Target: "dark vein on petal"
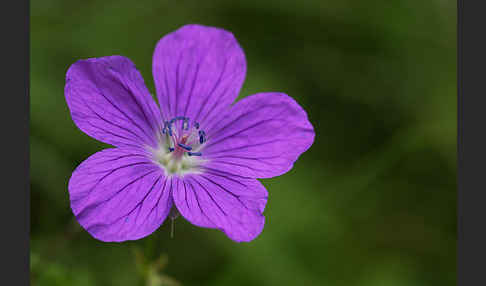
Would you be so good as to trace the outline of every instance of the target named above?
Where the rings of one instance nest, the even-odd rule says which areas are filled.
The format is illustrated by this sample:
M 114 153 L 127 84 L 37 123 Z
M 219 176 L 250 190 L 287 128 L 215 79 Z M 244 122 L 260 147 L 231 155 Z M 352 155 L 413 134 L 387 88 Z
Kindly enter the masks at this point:
M 191 186 L 193 194 L 194 194 L 198 207 L 201 212 L 207 219 L 210 222 L 215 226 L 218 227 L 218 225 L 205 213 L 203 208 L 201 207 L 197 193 L 193 185 L 188 181 L 187 183 Z
M 205 170 L 209 172 L 207 173 L 213 174 L 222 173 L 220 174 L 225 174 L 229 176 L 232 176 L 237 177 L 243 179 L 255 179 L 254 177 L 250 177 L 234 174 L 219 170 L 220 169 L 216 169 L 208 167 L 204 167 Z
M 127 79 L 127 77 L 123 74 L 117 70 L 113 71 L 117 72 L 120 78 L 119 82 L 121 83 L 121 86 L 134 102 L 143 115 L 145 119 L 145 120 L 150 126 L 152 130 L 153 131 L 154 126 L 150 123 L 153 123 L 148 118 L 143 107 L 141 106 L 139 101 L 138 99 L 133 92 L 131 88 L 127 86 L 125 81 L 127 80 L 135 85 L 135 87 L 137 86 L 136 81 L 134 78 L 130 77 Z M 131 68 L 136 70 L 136 68 L 134 67 L 129 67 Z M 133 70 L 132 69 L 129 73 L 133 72 Z M 115 79 L 119 79 L 117 78 L 115 77 Z
M 164 181 L 164 185 L 161 190 L 161 191 L 157 200 L 157 203 L 155 204 L 154 205 L 148 213 L 146 217 L 147 218 L 153 211 L 158 205 L 161 197 L 162 197 L 165 191 L 166 185 L 168 180 L 167 177 Z M 157 214 L 156 212 L 156 216 L 157 218 Z
M 215 205 L 219 208 L 224 215 L 227 216 L 226 212 L 222 209 L 220 205 L 216 202 L 209 192 L 199 181 L 195 180 L 194 181 L 200 185 L 202 189 L 206 192 Z
M 235 194 L 224 187 L 218 183 L 210 179 L 205 176 L 200 176 L 212 183 L 216 185 L 221 189 L 232 196 L 237 199 L 239 203 L 245 207 L 249 212 L 251 210 L 241 201 L 240 196 Z
M 140 87 L 138 84 L 136 87 L 140 94 L 143 94 L 142 98 L 144 98 L 149 97 L 145 100 L 143 100 L 144 105 L 151 116 L 147 116 L 151 118 L 152 118 L 152 131 L 157 132 L 160 128 L 160 118 L 159 118 L 154 110 L 153 106 L 154 106 L 160 110 L 159 106 L 157 102 L 152 96 L 146 85 L 141 73 L 135 67 L 133 73 L 135 73 L 135 76 L 139 77 L 140 81 Z
M 288 163 L 287 161 L 291 161 L 292 160 L 287 160 L 285 163 L 277 163 L 266 161 L 262 159 L 258 158 L 249 158 L 231 157 L 217 157 L 215 158 L 211 157 L 212 161 L 213 159 L 217 159 L 219 160 L 214 160 L 214 162 L 219 162 L 223 161 L 219 159 L 228 159 L 232 158 L 241 159 L 242 161 L 246 160 L 257 161 L 263 164 L 271 166 L 275 166 L 280 167 L 288 165 Z M 273 158 L 277 158 L 281 156 L 277 156 Z
M 99 118 L 103 121 L 109 124 L 119 127 L 119 128 L 128 132 L 134 135 L 143 142 L 146 142 L 140 135 L 129 129 L 120 125 L 119 125 L 107 120 L 91 108 L 90 104 L 87 104 L 83 97 L 80 97 L 86 107 L 92 112 Z M 136 140 L 131 140 L 134 141 Z M 120 135 L 119 137 L 121 137 Z
M 94 184 L 89 190 L 85 196 L 77 199 L 71 199 L 71 202 L 75 202 L 81 200 L 82 200 L 90 196 L 93 190 L 107 177 L 116 171 L 124 168 L 129 167 L 136 165 L 147 164 L 152 164 L 149 162 L 137 162 L 139 163 L 134 163 L 127 165 L 121 166 L 114 169 L 113 169 L 105 175 L 99 179 Z M 108 171 L 106 170 L 98 172 L 89 172 L 88 175 L 90 175 L 102 173 Z M 87 185 L 88 184 L 92 184 L 92 182 L 88 182 L 88 183 L 80 184 L 76 185 L 80 187 Z
M 184 198 L 188 211 L 190 211 L 190 208 L 188 204 L 187 193 L 185 182 L 183 179 L 182 181 L 184 188 Z
M 139 154 L 132 154 L 134 153 L 130 154 L 124 155 L 114 158 L 104 161 L 102 162 L 106 162 L 113 161 L 128 157 L 140 157 L 145 158 L 145 155 Z
M 122 191 L 134 183 L 138 181 L 144 177 L 156 171 L 157 170 L 153 170 L 149 172 L 148 172 L 143 175 L 139 177 L 127 184 L 119 190 L 114 194 L 107 199 L 102 201 L 95 204 L 89 205 L 84 208 L 77 214 L 77 217 L 78 219 L 82 217 L 86 210 L 91 209 L 93 209 L 100 205 L 110 201 L 115 197 Z
M 237 183 L 246 188 L 249 188 L 249 186 L 233 178 L 235 175 L 228 174 L 228 176 L 224 175 L 223 176 L 223 172 L 219 172 L 217 173 L 213 172 L 209 172 L 209 174 L 216 176 L 218 176 L 234 182 Z M 252 198 L 262 198 L 267 199 L 268 197 L 268 195 L 263 196 L 251 197 Z M 243 177 L 241 178 L 247 179 L 249 179 L 245 177 Z M 250 180 L 257 180 L 252 178 L 251 178 Z M 250 197 L 248 196 L 243 196 L 246 197 Z M 240 195 L 239 197 L 241 197 Z
M 156 131 L 156 126 L 154 126 L 154 124 L 153 120 L 149 120 L 144 108 L 141 105 L 141 104 L 140 100 L 137 99 L 134 94 L 130 93 L 127 89 L 127 91 L 130 95 L 137 106 L 142 113 L 145 120 L 149 126 L 151 131 L 155 133 Z M 144 127 L 143 132 L 144 130 L 145 135 L 148 135 L 150 139 L 151 137 L 151 136 L 145 133 L 147 130 L 146 131 Z M 147 105 L 146 107 L 148 108 Z
M 236 150 L 255 147 L 277 142 L 284 141 L 286 140 L 281 138 L 280 138 L 269 141 L 260 143 L 255 143 L 253 144 L 240 146 L 222 150 L 214 150 L 216 151 L 212 152 L 209 150 L 206 151 L 206 155 L 223 153 L 228 151 L 233 152 Z M 312 133 L 312 129 L 299 128 L 296 130 L 300 130 L 300 132 L 305 133 Z M 284 154 L 286 152 L 282 152 L 280 155 Z M 212 142 L 211 145 L 215 145 Z M 231 135 L 230 137 L 234 136 L 235 135 Z M 286 141 L 290 141 L 292 140 L 288 140 Z M 222 140 L 217 140 L 220 141 Z M 208 146 L 210 145 L 205 145 Z
M 186 104 L 184 112 L 184 118 L 186 115 L 188 107 L 190 104 L 193 93 L 195 86 L 199 73 L 201 64 L 205 59 L 207 55 L 207 54 L 203 57 L 201 57 L 196 66 L 196 70 L 194 76 L 191 86 L 190 92 L 186 102 Z M 194 119 L 195 121 L 195 118 Z
M 231 224 L 233 221 L 237 223 L 244 229 L 246 229 L 246 225 L 244 224 L 242 220 L 234 216 L 231 216 L 230 220 L 229 218 L 227 222 Z M 223 213 L 227 218 L 228 216 L 216 202 L 210 194 L 208 190 L 200 183 L 197 181 L 196 181 L 205 191 L 211 199 L 218 207 Z M 238 202 L 246 208 L 249 213 L 252 213 L 244 203 L 242 203 L 240 199 L 235 195 L 229 191 L 225 189 L 218 184 L 215 185 L 217 185 L 238 199 Z M 214 183 L 214 181 L 211 181 L 210 179 L 210 181 Z M 225 229 L 225 227 L 222 228 Z
M 212 131 L 213 134 L 218 134 L 220 133 L 228 127 L 232 125 L 239 120 L 244 117 L 249 116 L 254 113 L 261 112 L 262 112 L 264 109 L 273 107 L 279 104 L 272 104 L 270 105 L 265 106 L 262 108 L 256 108 L 251 110 L 251 111 L 240 114 L 240 115 L 230 122 L 226 124 L 219 129 L 215 131 Z
M 99 164 L 103 164 L 107 162 L 117 161 L 117 160 L 129 157 L 140 157 L 145 158 L 145 156 L 141 154 L 130 154 L 122 155 L 117 157 L 104 160 L 105 158 L 109 156 L 109 155 L 102 151 L 103 152 L 98 154 L 103 154 L 104 156 L 100 162 L 97 163 Z M 97 162 L 97 160 L 93 160 L 92 162 Z M 107 150 L 109 150 L 108 148 Z
M 156 205 L 157 206 L 156 211 L 156 217 L 158 217 L 158 212 L 159 208 L 158 208 L 160 200 L 165 193 L 166 191 L 162 192 L 161 193 L 161 194 L 158 199 Z M 169 197 L 172 192 L 173 182 L 173 180 L 172 179 L 168 179 L 165 181 L 170 180 L 170 182 L 171 186 L 170 186 L 169 190 L 166 190 L 170 193 L 168 195 Z
M 115 224 L 122 219 L 127 217 L 130 216 L 135 209 L 138 209 L 138 212 L 134 220 L 135 224 L 137 220 L 141 210 L 143 202 L 148 195 L 148 193 L 143 199 L 141 202 L 137 203 L 137 205 L 128 213 L 117 218 L 111 222 L 109 223 L 98 223 L 91 225 L 87 228 L 90 229 L 94 227 L 105 226 L 107 226 Z M 161 176 L 158 177 L 158 178 L 152 186 L 151 188 L 153 188 L 160 178 Z M 124 224 L 122 224 L 119 229 L 120 230 L 126 225 Z M 147 192 L 150 193 L 151 191 Z
M 152 131 L 157 131 L 157 130 L 153 130 L 153 128 L 157 128 L 158 129 L 160 126 L 158 120 L 157 121 L 158 118 L 154 112 L 150 103 L 154 103 L 156 107 L 157 105 L 156 101 L 152 98 L 152 97 L 150 93 L 148 90 L 144 80 L 140 72 L 137 70 L 135 65 L 133 65 L 132 71 L 131 73 L 133 77 L 131 81 L 135 83 L 135 87 L 140 95 L 141 95 L 141 99 L 148 96 L 149 98 L 146 100 L 142 100 L 142 102 L 147 110 L 150 114 L 152 119 L 152 124 L 155 124 L 155 126 L 152 126 Z M 139 84 L 137 84 L 137 78 L 142 81 L 138 81 Z
M 194 118 L 194 120 L 198 120 L 199 118 L 199 116 L 204 107 L 207 103 L 209 99 L 217 88 L 218 88 L 222 81 L 223 75 L 226 69 L 226 66 L 228 61 L 225 57 L 223 68 L 216 82 L 206 98 L 205 98 L 204 102 L 200 105 L 197 115 Z
M 145 129 L 140 126 L 118 106 L 111 101 L 102 91 L 96 82 L 95 81 L 95 85 L 102 97 L 106 100 L 117 110 L 122 114 L 138 128 L 139 128 L 139 130 L 147 136 L 147 140 L 151 138 L 151 136 L 147 134 Z
M 169 114 L 166 115 L 170 118 L 172 114 L 171 114 L 170 95 L 170 91 L 168 82 L 167 77 L 167 73 L 165 68 L 165 64 L 162 64 L 163 70 L 164 78 L 166 89 L 167 94 L 166 95 L 167 102 L 167 106 Z
M 221 188 L 221 189 L 225 191 L 232 196 L 236 198 L 239 198 L 239 196 L 235 194 L 223 187 L 219 184 L 212 180 L 206 176 L 202 175 L 199 176 L 214 184 Z
M 129 216 L 134 210 L 140 206 L 141 209 L 141 206 L 144 202 L 145 200 L 152 191 L 154 187 L 160 179 L 162 176 L 163 175 L 159 175 L 155 181 L 149 189 L 148 191 L 140 202 L 135 205 L 130 212 L 126 214 L 121 216 L 121 218 Z M 137 221 L 138 215 L 137 216 L 135 219 L 135 223 Z
M 238 180 L 236 180 L 232 178 L 230 177 L 232 176 L 227 176 L 220 173 L 220 174 L 212 172 L 208 173 L 211 174 L 211 175 L 221 177 L 234 182 L 241 185 L 242 186 L 248 188 L 248 186 L 247 185 L 243 183 Z
M 283 119 L 270 118 L 272 119 L 268 119 L 260 121 L 239 131 L 214 141 L 208 142 L 208 144 L 206 147 L 217 144 L 218 143 L 223 141 L 228 138 L 233 137 L 250 129 L 257 127 L 258 125 L 265 124 L 272 121 L 286 121 Z
M 250 169 L 251 170 L 259 172 L 267 172 L 267 170 L 260 169 L 241 164 L 229 162 L 223 161 L 222 161 L 215 160 L 211 162 L 213 162 L 223 164 L 237 166 Z
M 176 73 L 175 78 L 175 115 L 179 114 L 178 113 L 178 99 L 180 91 L 179 88 L 179 74 L 181 59 L 183 53 L 181 52 L 177 61 Z
M 246 157 L 234 155 L 226 155 L 222 154 L 224 155 L 215 156 L 211 156 L 211 159 L 228 158 L 232 158 L 246 160 L 254 160 L 261 161 L 264 159 L 273 159 L 282 157 L 279 155 L 277 155 L 269 157 Z
M 109 172 L 107 175 L 109 175 L 113 172 L 127 167 L 131 167 L 136 165 L 151 164 L 153 164 L 150 162 L 136 162 L 132 163 L 118 167 L 114 169 L 99 170 L 87 173 L 91 175 L 96 174 L 98 174 L 106 172 L 110 171 Z
M 210 112 L 211 108 L 207 110 L 209 111 L 208 112 L 207 114 L 205 119 L 204 117 L 204 125 L 205 125 L 209 124 L 207 122 L 208 120 L 213 118 L 214 116 L 214 115 L 210 117 L 208 116 L 210 116 Z M 221 92 L 220 96 L 222 96 L 227 93 L 230 88 L 230 85 L 226 85 L 225 89 Z M 231 103 L 232 102 L 230 102 L 227 107 L 230 107 Z M 217 107 L 215 103 L 214 105 L 213 105 L 215 109 Z M 216 103 L 216 100 L 215 101 Z
M 230 151 L 230 152 L 234 152 L 236 150 L 245 149 L 245 148 L 262 146 L 265 145 L 278 142 L 282 140 L 279 139 L 275 139 L 277 140 L 266 141 L 266 142 L 257 143 L 250 145 L 246 145 L 238 147 L 234 147 L 227 149 L 220 150 L 216 150 L 213 152 L 212 152 L 209 150 L 206 151 L 207 156 L 208 155 L 213 154 L 218 154 Z
M 134 142 L 135 141 L 134 138 L 130 138 L 122 136 L 118 134 L 112 132 L 96 125 L 95 125 L 89 121 L 85 121 L 94 128 L 98 129 L 115 137 L 116 137 L 127 140 L 130 142 Z M 135 147 L 139 148 L 140 146 L 123 142 L 118 142 L 123 144 L 120 145 Z M 139 139 L 141 139 L 140 137 Z

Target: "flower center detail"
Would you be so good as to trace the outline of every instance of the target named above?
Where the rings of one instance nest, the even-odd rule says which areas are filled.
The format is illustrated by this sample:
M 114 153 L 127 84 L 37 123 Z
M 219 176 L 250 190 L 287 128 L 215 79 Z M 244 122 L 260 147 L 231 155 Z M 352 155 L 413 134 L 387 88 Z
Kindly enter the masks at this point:
M 154 152 L 157 161 L 163 168 L 168 176 L 173 175 L 182 176 L 189 173 L 200 173 L 199 167 L 203 161 L 201 149 L 207 140 L 205 131 L 200 129 L 200 124 L 194 121 L 191 125 L 188 117 L 179 116 L 173 118 L 169 121 L 165 121 L 163 129 L 159 134 L 159 148 Z

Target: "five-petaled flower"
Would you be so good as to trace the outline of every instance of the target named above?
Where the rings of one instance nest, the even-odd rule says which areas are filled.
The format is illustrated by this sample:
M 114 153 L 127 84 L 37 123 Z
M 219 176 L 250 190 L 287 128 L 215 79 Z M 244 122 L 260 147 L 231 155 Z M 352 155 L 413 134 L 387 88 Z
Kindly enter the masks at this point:
M 100 141 L 115 146 L 96 153 L 80 164 L 73 173 L 68 186 L 72 211 L 81 225 L 94 237 L 103 241 L 116 241 L 135 240 L 151 234 L 162 224 L 172 210 L 196 226 L 219 229 L 234 241 L 250 241 L 261 233 L 265 220 L 263 213 L 267 200 L 267 191 L 257 178 L 268 178 L 280 175 L 290 170 L 299 156 L 313 144 L 314 132 L 305 112 L 294 100 L 282 93 L 261 93 L 249 96 L 231 105 L 237 97 L 246 75 L 246 61 L 243 51 L 232 34 L 222 29 L 198 25 L 186 25 L 163 37 L 156 46 L 153 58 L 153 74 L 158 103 L 153 100 L 140 74 L 130 60 L 121 56 L 113 56 L 80 60 L 71 66 L 66 74 L 65 96 L 74 122 L 83 132 Z

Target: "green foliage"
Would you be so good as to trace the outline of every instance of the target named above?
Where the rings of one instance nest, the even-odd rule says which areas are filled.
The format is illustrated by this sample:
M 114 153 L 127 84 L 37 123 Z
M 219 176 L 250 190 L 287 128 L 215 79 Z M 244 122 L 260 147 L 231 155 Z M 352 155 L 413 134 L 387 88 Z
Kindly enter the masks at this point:
M 84 1 L 38 0 L 31 2 L 31 263 L 32 285 L 279 285 L 385 286 L 390 285 L 455 285 L 456 231 L 456 6 L 454 1 L 385 0 L 307 1 L 278 0 L 262 1 L 164 1 L 94 0 Z M 235 244 L 218 231 L 196 228 L 178 217 L 174 239 L 170 237 L 170 220 L 148 238 L 120 244 L 95 241 L 76 223 L 70 210 L 67 183 L 74 168 L 91 154 L 106 146 L 88 137 L 74 126 L 64 99 L 64 77 L 69 65 L 79 59 L 119 54 L 131 58 L 140 70 L 149 88 L 154 91 L 151 73 L 151 57 L 156 42 L 165 34 L 189 22 L 222 27 L 233 32 L 245 51 L 248 63 L 248 72 L 241 96 L 267 91 L 282 91 L 292 96 L 306 109 L 316 131 L 316 141 L 309 151 L 302 155 L 289 173 L 277 178 L 261 180 L 269 191 L 265 228 L 260 237 L 248 244 Z
M 163 254 L 159 256 L 156 260 L 151 262 L 145 257 L 143 253 L 139 248 L 135 248 L 134 252 L 137 269 L 143 280 L 146 286 L 181 286 L 178 282 L 172 278 L 162 273 L 162 272 L 166 267 L 168 263 L 168 259 L 167 255 Z

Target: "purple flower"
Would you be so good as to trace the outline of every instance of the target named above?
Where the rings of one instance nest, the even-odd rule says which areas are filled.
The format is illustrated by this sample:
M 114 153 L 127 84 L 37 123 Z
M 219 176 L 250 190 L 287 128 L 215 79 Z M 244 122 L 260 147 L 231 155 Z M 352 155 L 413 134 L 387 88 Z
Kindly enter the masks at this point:
M 135 65 L 127 58 L 120 56 L 103 57 L 77 61 L 69 69 L 66 76 L 65 94 L 72 118 L 79 129 L 97 140 L 116 146 L 96 153 L 80 164 L 73 173 L 68 186 L 72 210 L 80 224 L 94 237 L 103 241 L 116 241 L 135 240 L 146 236 L 155 231 L 167 217 L 172 208 L 195 226 L 219 229 L 234 241 L 251 241 L 262 232 L 265 219 L 263 213 L 267 200 L 267 191 L 256 178 L 268 178 L 280 175 L 290 170 L 300 154 L 310 147 L 314 139 L 314 132 L 305 112 L 294 100 L 282 93 L 260 93 L 245 98 L 231 105 L 237 97 L 245 77 L 246 65 L 244 53 L 232 34 L 222 29 L 197 25 L 186 25 L 162 38 L 157 44 L 153 57 L 153 74 L 159 106 L 154 101 Z

